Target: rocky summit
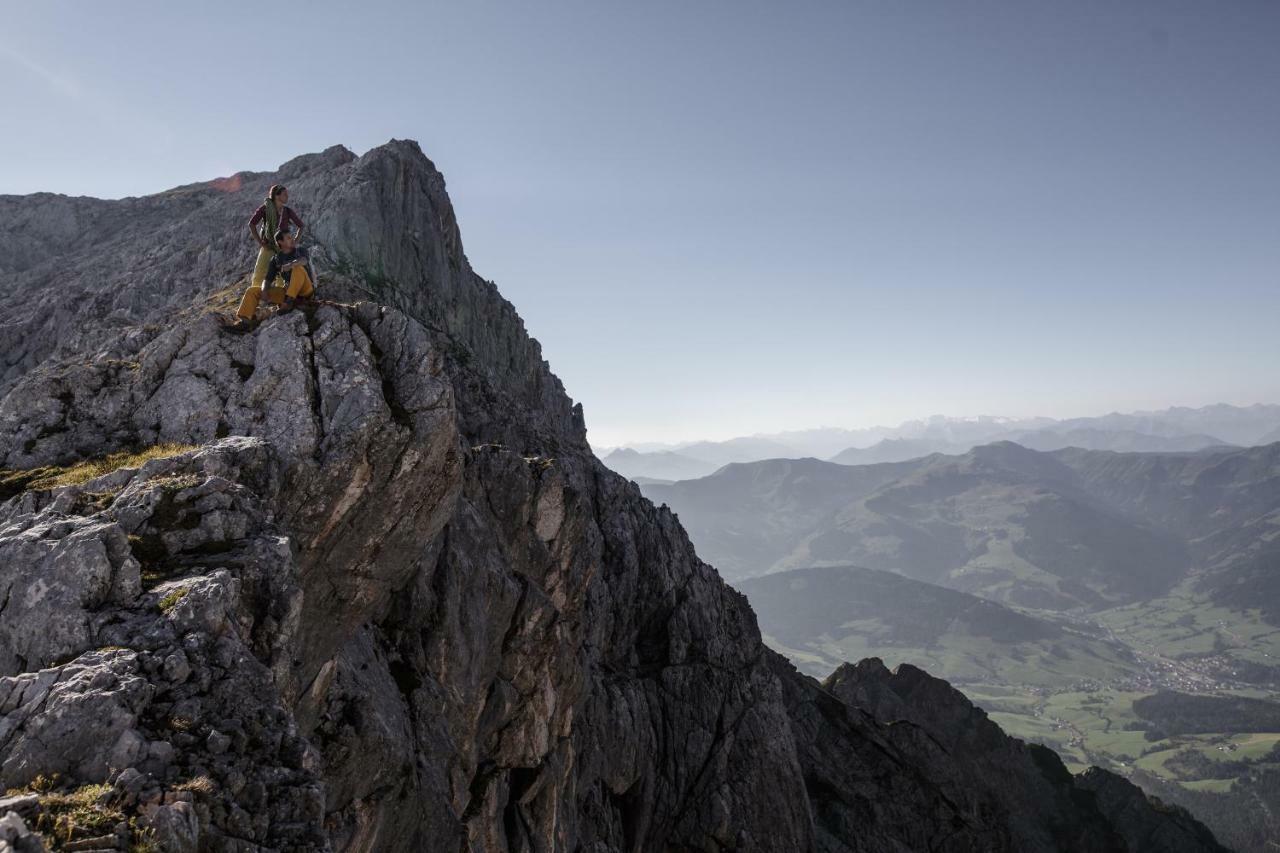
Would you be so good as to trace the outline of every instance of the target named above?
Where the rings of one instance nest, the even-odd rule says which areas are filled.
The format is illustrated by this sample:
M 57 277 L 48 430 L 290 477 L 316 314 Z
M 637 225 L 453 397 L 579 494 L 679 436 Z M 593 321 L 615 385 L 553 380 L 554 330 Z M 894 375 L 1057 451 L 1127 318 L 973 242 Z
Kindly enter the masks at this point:
M 591 455 L 581 408 L 572 404 L 510 304 L 469 266 L 442 176 L 413 142 L 394 141 L 358 157 L 341 147 L 294 159 L 272 174 L 248 173 L 119 202 L 46 195 L 0 198 L 0 497 L 0 850 L 329 851 L 883 851 L 1220 850 L 1191 817 L 1098 770 L 1073 778 L 1050 751 L 1008 738 L 956 691 L 918 670 L 849 665 L 819 685 L 764 647 L 749 605 L 696 556 L 677 519 Z M 271 183 L 287 183 L 315 258 L 321 301 L 239 331 L 227 324 L 253 263 L 244 223 Z

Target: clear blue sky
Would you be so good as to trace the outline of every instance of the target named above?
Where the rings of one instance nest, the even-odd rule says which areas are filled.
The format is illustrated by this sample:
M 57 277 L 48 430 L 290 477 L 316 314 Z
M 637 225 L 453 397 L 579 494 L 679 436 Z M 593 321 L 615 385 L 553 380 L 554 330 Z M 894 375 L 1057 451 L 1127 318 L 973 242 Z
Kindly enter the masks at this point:
M 54 191 L 114 198 L 243 170 L 272 168 L 295 154 L 342 142 L 359 153 L 392 137 L 415 137 L 446 174 L 472 264 L 514 302 L 587 417 L 596 444 L 731 435 L 819 425 L 863 426 L 938 412 L 1069 415 L 1180 404 L 1280 400 L 1280 4 L 1272 0 L 991 2 L 281 3 L 276 27 L 265 4 L 0 2 L 0 40 L 0 193 Z

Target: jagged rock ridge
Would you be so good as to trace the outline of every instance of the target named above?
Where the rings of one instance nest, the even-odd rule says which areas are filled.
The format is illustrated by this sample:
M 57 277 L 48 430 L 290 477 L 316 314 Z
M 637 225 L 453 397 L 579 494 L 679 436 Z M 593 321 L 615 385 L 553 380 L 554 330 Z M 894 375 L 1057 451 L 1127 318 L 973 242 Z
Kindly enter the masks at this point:
M 0 198 L 0 299 L 5 310 L 0 443 L 5 468 L 19 471 L 171 443 L 170 451 L 83 482 L 49 486 L 11 475 L 0 515 L 0 775 L 12 813 L 0 825 L 0 846 L 32 843 L 21 823 L 48 825 L 54 797 L 90 791 L 115 824 L 67 829 L 81 846 L 122 847 L 144 835 L 164 850 L 786 851 L 1069 850 L 1082 837 L 1116 850 L 1139 849 L 1095 797 L 1050 762 L 1037 770 L 1060 795 L 1050 811 L 1011 801 L 924 724 L 889 724 L 797 672 L 762 645 L 750 607 L 696 556 L 676 519 L 590 455 L 583 421 L 507 302 L 468 266 L 442 177 L 412 142 L 393 142 L 358 158 L 340 147 L 291 161 L 274 174 L 246 174 L 119 203 L 48 196 Z M 270 183 L 285 182 L 310 228 L 326 305 L 269 319 L 247 335 L 230 331 L 217 316 L 234 302 L 250 264 L 241 223 Z

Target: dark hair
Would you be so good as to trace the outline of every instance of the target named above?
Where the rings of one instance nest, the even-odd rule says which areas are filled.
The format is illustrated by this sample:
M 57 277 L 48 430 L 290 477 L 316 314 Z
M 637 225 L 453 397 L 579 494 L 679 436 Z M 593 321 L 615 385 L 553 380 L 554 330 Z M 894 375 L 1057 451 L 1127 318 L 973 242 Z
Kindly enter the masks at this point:
M 283 185 L 272 185 L 269 190 L 267 198 L 273 201 L 281 193 L 286 191 L 287 188 Z
M 273 240 L 278 244 L 284 237 L 292 235 L 291 233 L 287 228 L 282 228 L 277 230 L 273 236 Z

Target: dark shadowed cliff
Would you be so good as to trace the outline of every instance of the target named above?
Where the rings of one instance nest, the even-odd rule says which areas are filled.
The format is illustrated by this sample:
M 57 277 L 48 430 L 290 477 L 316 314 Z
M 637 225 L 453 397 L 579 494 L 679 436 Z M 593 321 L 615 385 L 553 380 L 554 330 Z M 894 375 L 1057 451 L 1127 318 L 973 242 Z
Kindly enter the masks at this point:
M 0 845 L 35 846 L 23 823 L 78 849 L 236 850 L 681 851 L 1137 850 L 1128 815 L 1139 813 L 1187 850 L 1216 849 L 1185 815 L 1155 811 L 1137 789 L 1072 780 L 1059 763 L 988 731 L 960 752 L 932 730 L 935 718 L 889 724 L 858 695 L 817 684 L 763 647 L 752 611 L 694 552 L 676 519 L 590 455 L 583 421 L 509 303 L 469 267 L 441 175 L 413 142 L 393 142 L 358 158 L 341 147 L 292 160 L 274 174 L 249 174 L 116 202 L 48 196 L 0 197 L 0 452 L 5 502 L 0 508 L 0 805 Z M 316 254 L 324 304 L 270 319 L 244 334 L 219 320 L 235 304 L 251 264 L 243 222 L 270 183 L 287 182 Z M 1053 796 L 1043 803 L 1000 786 L 1005 757 Z M 968 704 L 939 681 L 937 714 Z

